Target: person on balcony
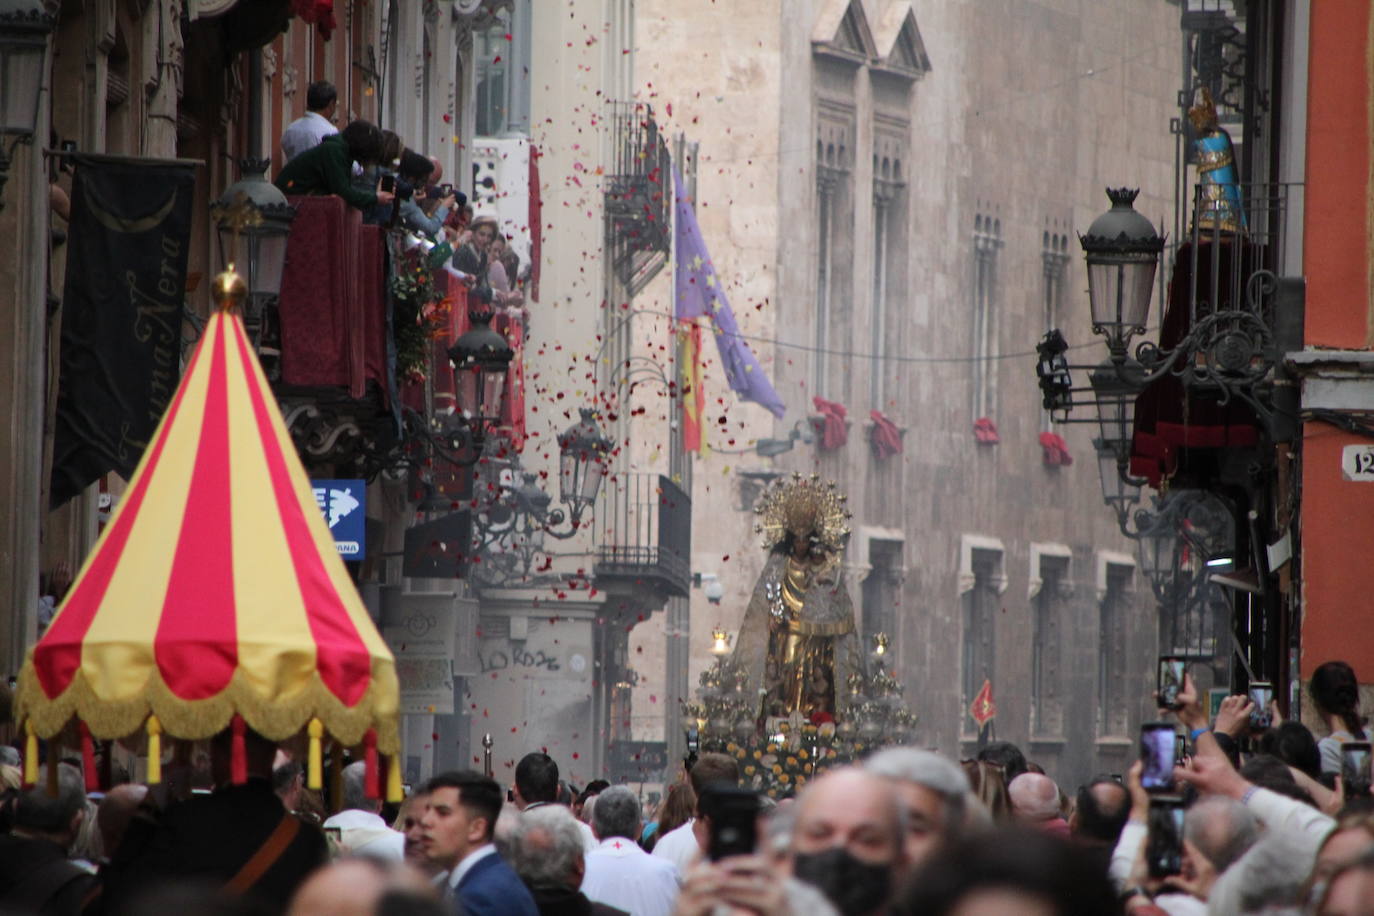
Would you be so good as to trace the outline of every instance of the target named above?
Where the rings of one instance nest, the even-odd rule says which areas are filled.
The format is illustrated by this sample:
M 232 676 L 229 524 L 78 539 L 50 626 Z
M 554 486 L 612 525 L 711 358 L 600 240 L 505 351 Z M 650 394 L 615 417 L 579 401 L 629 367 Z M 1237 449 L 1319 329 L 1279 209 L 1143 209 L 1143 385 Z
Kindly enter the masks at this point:
M 307 93 L 307 113 L 287 126 L 281 138 L 281 145 L 284 161 L 289 162 L 303 153 L 317 146 L 325 137 L 338 134 L 338 129 L 333 122 L 337 108 L 337 92 L 333 84 L 327 81 L 320 81 L 310 84 Z
M 355 161 L 365 170 L 382 162 L 384 142 L 381 130 L 370 122 L 358 120 L 351 123 L 339 134 L 326 137 L 315 147 L 290 160 L 276 177 L 275 184 L 287 195 L 338 195 L 350 205 L 365 212 L 376 206 L 392 204 L 395 194 L 383 189 L 380 179 L 375 190 L 355 187 L 352 182 L 352 165 Z
M 384 175 L 395 180 L 405 147 L 401 136 L 388 129 L 382 129 L 383 151 L 380 161 L 364 170 L 355 167 L 352 179 L 354 187 L 366 191 L 377 187 Z M 386 225 L 390 223 L 395 209 L 394 204 L 378 205 L 369 211 L 364 211 L 364 223 L 372 225 Z
M 476 300 L 490 304 L 493 298 L 488 276 L 489 250 L 499 231 L 498 221 L 493 213 L 481 212 L 474 216 L 468 227 L 470 233 L 467 240 L 458 247 L 453 258 L 453 267 L 462 273 L 473 288 Z
M 427 186 L 437 170 L 434 161 L 410 149 L 402 152 L 398 178 L 414 189 L 412 195 L 401 200 L 399 211 L 400 222 L 407 229 L 432 239 L 441 234 L 445 220 L 457 198 L 451 193 L 439 198 L 437 209 L 427 214 L 425 207 Z

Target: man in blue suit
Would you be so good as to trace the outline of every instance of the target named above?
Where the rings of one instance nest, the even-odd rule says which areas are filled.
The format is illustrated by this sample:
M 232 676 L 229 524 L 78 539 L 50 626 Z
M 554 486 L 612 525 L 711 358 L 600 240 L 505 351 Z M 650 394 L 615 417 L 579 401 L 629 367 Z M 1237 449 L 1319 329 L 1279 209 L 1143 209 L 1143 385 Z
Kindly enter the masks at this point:
M 493 833 L 503 802 L 500 788 L 494 780 L 472 771 L 455 771 L 434 776 L 425 787 L 428 799 L 421 823 L 423 852 L 437 868 L 448 870 L 442 881 L 444 895 L 459 916 L 538 916 L 538 910 L 529 891 L 516 874 L 500 857 L 492 841 Z

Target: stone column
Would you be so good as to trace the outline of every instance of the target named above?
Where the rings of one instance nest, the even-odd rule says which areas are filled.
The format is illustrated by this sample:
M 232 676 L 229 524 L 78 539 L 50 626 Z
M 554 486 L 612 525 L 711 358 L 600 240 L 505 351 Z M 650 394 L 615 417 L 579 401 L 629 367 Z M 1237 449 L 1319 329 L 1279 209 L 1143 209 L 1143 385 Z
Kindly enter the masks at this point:
M 40 99 L 34 143 L 16 148 L 0 212 L 0 236 L 13 242 L 5 248 L 14 255 L 0 257 L 0 328 L 11 345 L 0 350 L 0 427 L 5 432 L 0 441 L 0 666 L 4 673 L 17 673 L 27 647 L 36 640 L 36 612 L 38 595 L 43 482 L 43 426 L 45 395 L 45 346 L 49 216 L 48 186 L 42 152 L 49 133 L 50 79 Z

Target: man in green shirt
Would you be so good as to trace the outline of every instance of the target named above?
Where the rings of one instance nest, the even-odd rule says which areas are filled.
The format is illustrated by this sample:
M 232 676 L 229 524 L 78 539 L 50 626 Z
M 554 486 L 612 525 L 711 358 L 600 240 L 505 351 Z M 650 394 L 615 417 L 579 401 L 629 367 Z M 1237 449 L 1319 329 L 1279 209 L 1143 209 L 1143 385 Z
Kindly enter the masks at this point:
M 356 119 L 339 134 L 326 137 L 317 146 L 289 160 L 278 175 L 274 183 L 287 195 L 337 195 L 353 207 L 365 211 L 375 206 L 392 204 L 394 193 L 381 189 L 380 183 L 375 191 L 361 190 L 352 184 L 352 168 L 355 161 L 364 168 L 379 163 L 383 154 L 382 132 L 370 122 Z

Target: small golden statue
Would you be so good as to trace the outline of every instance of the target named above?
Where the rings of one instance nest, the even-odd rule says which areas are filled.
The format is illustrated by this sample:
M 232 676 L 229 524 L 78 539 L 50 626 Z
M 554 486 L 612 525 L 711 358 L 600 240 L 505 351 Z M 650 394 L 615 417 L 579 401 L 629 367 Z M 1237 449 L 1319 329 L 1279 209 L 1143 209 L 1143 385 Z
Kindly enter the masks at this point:
M 770 553 L 745 613 L 736 646 L 735 659 L 747 672 L 763 672 L 761 715 L 765 717 L 788 717 L 796 712 L 816 724 L 834 720 L 838 712 L 834 685 L 848 683 L 851 675 L 864 673 L 863 656 L 856 631 L 852 603 L 843 580 L 842 552 L 850 531 L 844 497 L 833 482 L 824 484 L 818 477 L 795 474 L 788 480 L 772 486 L 761 498 L 756 510 L 760 520 L 756 530 L 763 535 L 763 545 Z

